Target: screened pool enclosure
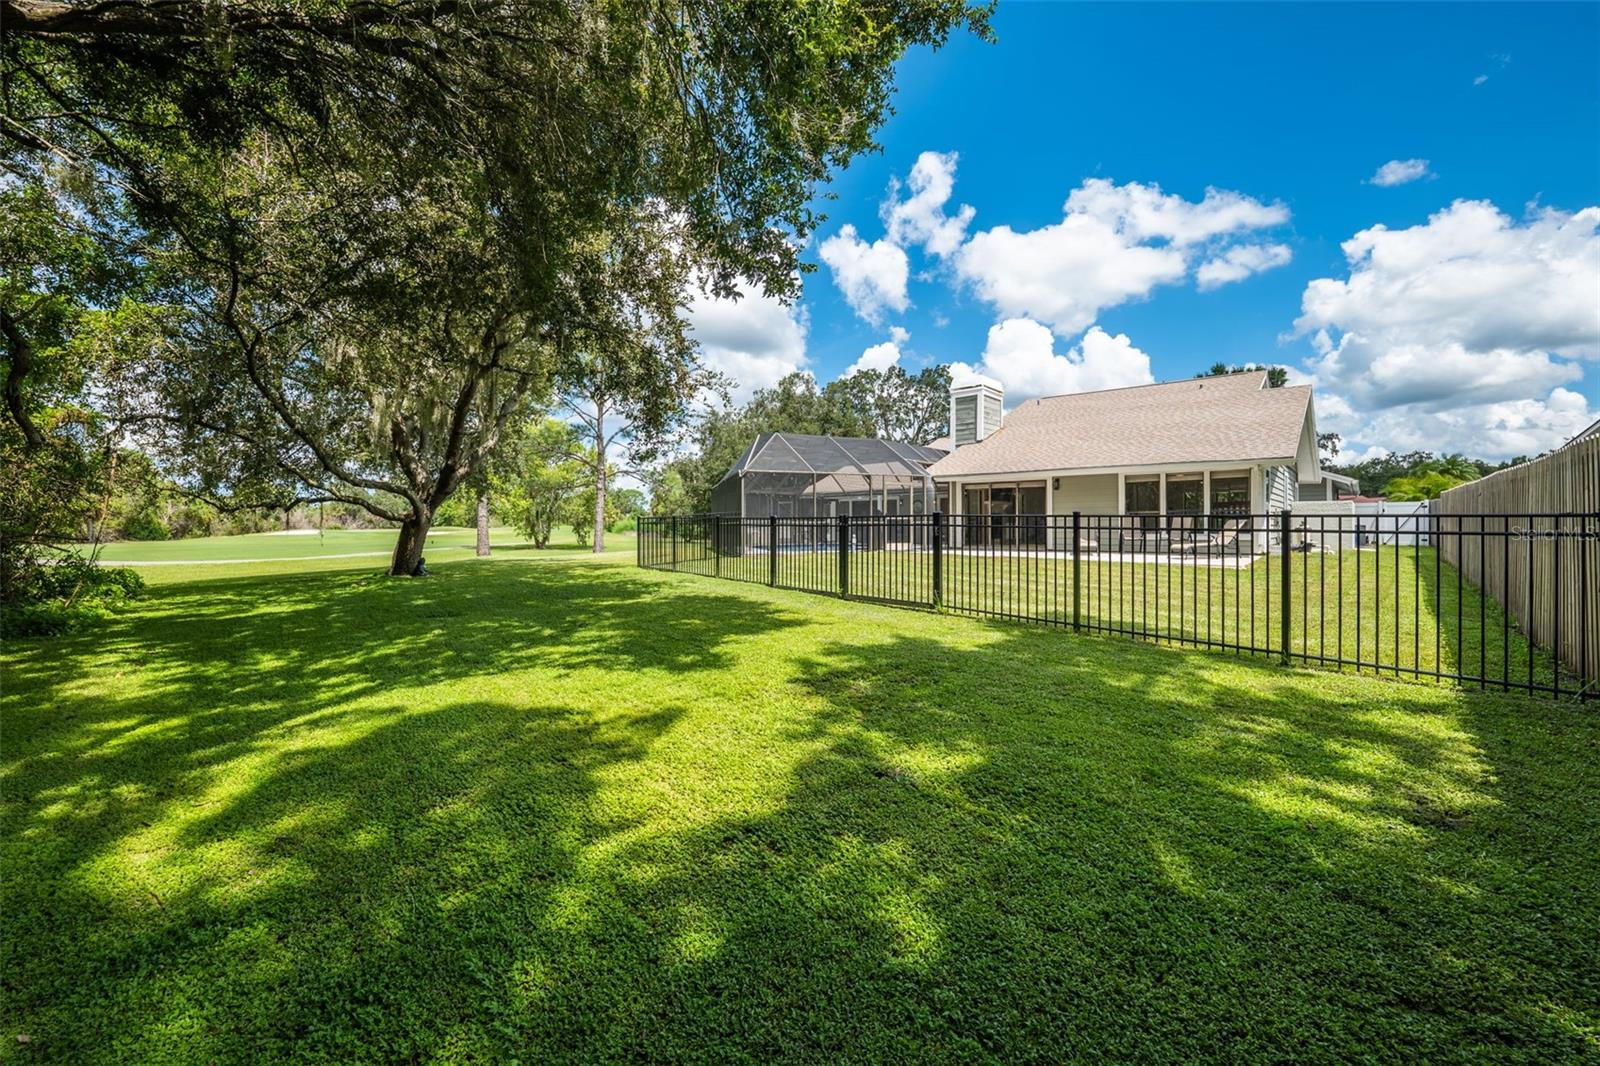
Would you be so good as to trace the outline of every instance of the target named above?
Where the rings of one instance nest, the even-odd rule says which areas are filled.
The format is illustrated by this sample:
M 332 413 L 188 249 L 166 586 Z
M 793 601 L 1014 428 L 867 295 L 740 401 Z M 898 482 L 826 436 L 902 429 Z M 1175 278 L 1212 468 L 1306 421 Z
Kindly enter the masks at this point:
M 780 519 L 887 516 L 908 518 L 933 512 L 936 490 L 926 467 L 946 453 L 941 450 L 895 441 L 786 433 L 761 433 L 712 491 L 711 512 L 748 519 Z M 766 537 L 744 524 L 737 544 L 722 545 L 725 552 L 767 548 Z M 876 525 L 881 537 L 911 536 L 909 520 L 902 531 L 893 523 Z M 808 540 L 818 536 L 816 523 L 807 524 Z
M 946 453 L 940 450 L 894 441 L 785 433 L 761 433 L 712 491 L 712 512 L 747 517 L 814 517 L 924 514 L 933 510 L 933 482 L 926 467 Z

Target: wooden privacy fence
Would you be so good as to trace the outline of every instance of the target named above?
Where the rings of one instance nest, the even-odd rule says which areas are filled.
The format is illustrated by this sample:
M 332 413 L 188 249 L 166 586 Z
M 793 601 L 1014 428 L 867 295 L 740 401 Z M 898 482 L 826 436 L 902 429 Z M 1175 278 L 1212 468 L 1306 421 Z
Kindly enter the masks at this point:
M 1441 494 L 1432 511 L 1442 530 L 1502 527 L 1518 540 L 1516 551 L 1476 552 L 1472 539 L 1444 538 L 1440 546 L 1443 557 L 1511 614 L 1532 641 L 1552 651 L 1593 692 L 1600 688 L 1600 626 L 1594 623 L 1596 605 L 1600 603 L 1600 435 L 1591 435 L 1530 463 L 1501 471 Z

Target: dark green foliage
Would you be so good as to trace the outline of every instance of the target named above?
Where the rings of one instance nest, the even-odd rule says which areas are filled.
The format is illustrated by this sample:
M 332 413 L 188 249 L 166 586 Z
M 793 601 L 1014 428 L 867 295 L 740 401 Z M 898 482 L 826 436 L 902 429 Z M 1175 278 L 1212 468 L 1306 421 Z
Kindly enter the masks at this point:
M 1365 495 L 1388 495 L 1399 500 L 1434 499 L 1444 490 L 1482 477 L 1501 469 L 1529 461 L 1527 457 L 1521 456 L 1499 463 L 1469 458 L 1459 453 L 1437 456 L 1427 451 L 1415 451 L 1407 453 L 1388 454 L 1350 464 L 1323 463 L 1325 469 L 1357 478 Z
M 1271 365 L 1248 363 L 1241 365 L 1233 365 L 1219 361 L 1195 377 L 1219 376 L 1264 370 L 1267 372 L 1267 387 L 1278 388 L 1285 386 L 1288 381 L 1288 372 L 1286 367 L 1279 365 Z
M 510 425 L 550 388 L 572 384 L 574 352 L 628 353 L 618 396 L 639 439 L 656 437 L 693 391 L 692 352 L 678 311 L 696 284 L 726 295 L 740 278 L 780 296 L 798 291 L 797 248 L 818 221 L 811 207 L 818 182 L 863 150 L 888 112 L 894 63 L 910 45 L 938 45 L 957 27 L 986 33 L 986 11 L 948 0 L 793 4 L 423 3 L 401 0 L 345 5 L 286 0 L 244 7 L 186 0 L 150 5 L 2 1 L 7 78 L 0 136 L 10 168 L 34 182 L 62 160 L 108 215 L 102 226 L 153 266 L 176 319 L 143 368 L 138 396 L 157 399 L 136 423 L 148 444 L 198 492 L 273 509 L 326 500 L 362 507 L 400 529 L 392 571 L 409 574 L 438 509 L 481 470 Z
M 137 572 L 129 568 L 97 566 L 77 555 L 67 554 L 33 571 L 24 584 L 14 590 L 13 597 L 0 606 L 0 634 L 7 638 L 54 636 L 74 631 L 94 621 L 105 619 L 142 594 L 145 584 Z
M 631 517 L 647 512 L 648 500 L 644 492 L 638 489 L 627 487 L 611 489 L 612 501 L 618 513 Z

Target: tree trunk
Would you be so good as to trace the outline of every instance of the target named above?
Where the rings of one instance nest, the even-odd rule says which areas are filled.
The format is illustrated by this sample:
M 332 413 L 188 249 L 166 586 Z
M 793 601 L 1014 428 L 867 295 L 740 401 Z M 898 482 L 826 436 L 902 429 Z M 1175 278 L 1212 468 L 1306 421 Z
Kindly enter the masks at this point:
M 33 367 L 32 346 L 19 325 L 9 314 L 0 308 L 0 332 L 6 339 L 9 365 L 4 384 L 5 399 L 13 420 L 23 434 L 27 450 L 32 451 L 44 446 L 44 438 L 28 413 L 21 385 Z
M 596 502 L 594 524 L 593 553 L 602 553 L 605 549 L 606 473 L 605 465 L 603 459 L 598 467 L 596 475 Z
M 606 497 L 606 439 L 604 425 L 604 406 L 597 401 L 595 422 L 596 438 L 595 497 L 595 508 L 592 552 L 597 553 L 604 552 Z
M 480 492 L 477 496 L 476 523 L 477 536 L 476 545 L 476 555 L 480 557 L 487 557 L 491 555 L 489 532 L 489 498 L 487 492 Z
M 389 572 L 390 576 L 410 576 L 423 556 L 427 534 L 431 525 L 432 515 L 424 510 L 409 517 L 401 525 Z

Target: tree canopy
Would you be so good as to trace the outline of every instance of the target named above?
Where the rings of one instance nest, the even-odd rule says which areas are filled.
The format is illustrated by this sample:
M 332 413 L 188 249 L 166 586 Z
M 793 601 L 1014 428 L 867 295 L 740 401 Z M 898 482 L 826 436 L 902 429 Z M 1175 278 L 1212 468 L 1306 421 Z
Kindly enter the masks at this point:
M 1519 457 L 1500 463 L 1472 459 L 1458 452 L 1440 456 L 1426 451 L 1414 451 L 1409 453 L 1387 454 L 1348 464 L 1323 463 L 1324 469 L 1356 478 L 1364 493 L 1385 496 L 1398 500 L 1433 499 L 1446 490 L 1504 468 L 1528 461 L 1527 457 Z
M 1195 377 L 1216 376 L 1223 376 L 1232 374 L 1265 370 L 1267 374 L 1267 387 L 1272 388 L 1279 388 L 1288 384 L 1288 370 L 1285 366 L 1248 363 L 1241 365 L 1232 365 L 1220 361 L 1215 363 L 1205 371 Z
M 695 287 L 729 296 L 740 278 L 785 298 L 797 290 L 797 247 L 814 227 L 813 190 L 829 171 L 865 149 L 889 108 L 893 61 L 911 44 L 939 44 L 957 26 L 986 33 L 986 12 L 947 0 L 733 6 L 713 2 L 648 5 L 419 2 L 99 3 L 0 0 L 5 62 L 3 140 L 6 168 L 21 184 L 42 189 L 49 168 L 66 168 L 62 213 L 91 220 L 157 277 L 173 326 L 140 369 L 135 389 L 150 447 L 198 490 L 250 506 L 337 499 L 401 524 L 392 572 L 410 572 L 436 510 L 483 464 L 517 416 L 557 385 L 576 351 L 613 344 L 681 369 L 687 347 L 678 310 Z M 9 375 L 23 394 L 33 383 L 8 341 Z M 645 405 L 636 426 L 671 417 L 672 404 Z

